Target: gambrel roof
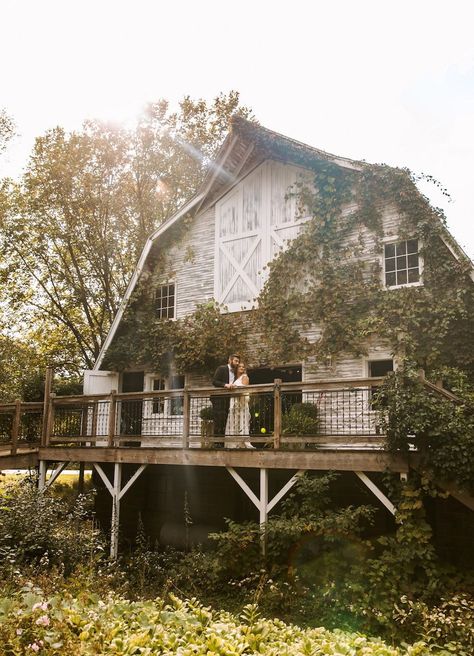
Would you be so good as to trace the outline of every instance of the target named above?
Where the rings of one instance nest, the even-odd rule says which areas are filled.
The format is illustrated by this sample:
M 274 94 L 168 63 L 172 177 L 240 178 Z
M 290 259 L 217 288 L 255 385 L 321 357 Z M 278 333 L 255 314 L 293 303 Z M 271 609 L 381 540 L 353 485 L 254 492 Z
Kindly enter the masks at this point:
M 147 240 L 129 284 L 94 367 L 95 371 L 100 368 L 103 358 L 112 341 L 134 289 L 145 266 L 152 247 L 166 231 L 188 214 L 194 215 L 213 205 L 243 178 L 263 162 L 270 159 L 310 169 L 315 162 L 323 160 L 330 162 L 344 169 L 359 171 L 370 164 L 334 155 L 295 140 L 236 115 L 232 120 L 231 128 L 215 160 L 210 166 L 208 172 L 195 195 L 153 232 Z M 442 237 L 446 245 L 457 260 L 470 260 L 447 229 L 443 225 Z M 474 270 L 470 276 L 474 281 Z

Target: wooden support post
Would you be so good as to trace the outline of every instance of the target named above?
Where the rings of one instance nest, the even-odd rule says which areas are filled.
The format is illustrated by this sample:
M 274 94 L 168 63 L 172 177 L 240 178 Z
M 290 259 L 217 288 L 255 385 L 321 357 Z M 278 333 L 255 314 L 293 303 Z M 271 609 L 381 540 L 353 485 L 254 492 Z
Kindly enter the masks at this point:
M 112 498 L 111 536 L 110 547 L 110 559 L 116 559 L 118 555 L 119 529 L 120 511 L 120 502 L 122 498 L 146 468 L 147 464 L 142 464 L 135 472 L 123 488 L 121 490 L 122 467 L 121 463 L 114 463 L 114 475 L 113 486 L 99 463 L 94 462 L 93 465 L 103 481 Z
M 282 407 L 281 400 L 281 387 L 282 379 L 275 379 L 274 382 L 274 448 L 279 450 L 281 439 L 281 411 Z
M 92 408 L 91 429 L 90 436 L 94 438 L 94 445 L 96 441 L 97 432 L 98 414 L 98 403 L 95 399 L 93 402 L 92 400 Z
M 118 555 L 119 529 L 120 513 L 120 495 L 121 481 L 122 467 L 121 463 L 114 463 L 114 476 L 112 500 L 111 536 L 110 553 L 110 557 L 112 560 L 116 560 Z
M 19 435 L 21 418 L 21 401 L 16 399 L 15 404 L 15 413 L 13 419 L 12 431 L 11 438 L 11 454 L 16 456 L 17 450 L 17 444 Z
M 266 526 L 268 515 L 268 470 L 265 468 L 260 468 L 260 515 L 259 519 L 260 527 L 260 547 L 262 556 L 266 555 L 267 540 L 266 539 Z
M 264 557 L 266 554 L 266 530 L 265 530 L 269 512 L 283 497 L 293 486 L 304 470 L 299 470 L 283 487 L 273 498 L 270 502 L 268 499 L 268 470 L 264 468 L 260 469 L 260 498 L 258 498 L 247 484 L 237 472 L 232 467 L 227 467 L 227 470 L 259 511 L 259 517 L 261 532 L 261 552 Z
M 43 491 L 45 489 L 46 481 L 47 466 L 47 462 L 43 460 L 39 460 L 39 466 L 38 487 L 39 491 Z
M 184 449 L 189 448 L 190 421 L 190 394 L 186 385 L 184 389 L 183 404 L 183 443 L 182 445 Z
M 44 392 L 43 413 L 42 433 L 41 438 L 41 445 L 46 447 L 47 443 L 48 425 L 48 420 L 50 403 L 50 399 L 52 387 L 53 377 L 53 370 L 51 367 L 47 367 L 46 371 Z
M 113 447 L 114 445 L 115 430 L 116 414 L 116 390 L 112 390 L 109 398 L 110 398 L 108 425 L 108 447 Z
M 54 420 L 54 407 L 55 393 L 51 392 L 49 396 L 47 412 L 46 417 L 45 431 L 44 442 L 44 446 L 49 446 L 51 434 L 53 432 Z
M 83 494 L 84 492 L 85 470 L 85 463 L 80 461 L 79 466 L 78 488 L 78 494 Z

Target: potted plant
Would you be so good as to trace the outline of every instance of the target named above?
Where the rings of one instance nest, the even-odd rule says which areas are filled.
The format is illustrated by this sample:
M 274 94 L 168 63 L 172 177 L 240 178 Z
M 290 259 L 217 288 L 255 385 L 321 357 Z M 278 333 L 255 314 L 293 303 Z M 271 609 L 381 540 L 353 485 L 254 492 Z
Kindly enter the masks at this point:
M 306 402 L 304 403 L 296 403 L 292 404 L 288 412 L 282 415 L 282 434 L 289 436 L 316 436 L 319 427 L 318 408 L 312 403 Z M 292 442 L 288 444 L 288 448 L 304 448 L 305 442 L 300 443 Z
M 211 448 L 213 443 L 212 439 L 214 436 L 214 415 L 212 406 L 205 406 L 200 410 L 201 426 L 201 448 Z

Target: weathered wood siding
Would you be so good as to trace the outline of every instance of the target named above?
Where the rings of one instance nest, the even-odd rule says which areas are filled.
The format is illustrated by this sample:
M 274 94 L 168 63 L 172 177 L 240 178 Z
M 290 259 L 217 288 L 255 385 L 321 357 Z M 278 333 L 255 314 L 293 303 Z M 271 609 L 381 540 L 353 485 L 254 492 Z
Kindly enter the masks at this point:
M 223 194 L 214 198 L 213 205 L 209 205 L 195 216 L 181 239 L 177 243 L 167 247 L 167 258 L 171 268 L 163 277 L 163 283 L 174 280 L 176 287 L 176 318 L 181 318 L 193 312 L 197 305 L 215 298 L 216 216 L 216 204 L 228 195 L 235 192 L 224 185 Z M 339 354 L 327 362 L 307 361 L 303 367 L 303 381 L 315 381 L 329 377 L 348 378 L 367 376 L 367 358 L 355 357 L 349 354 Z M 345 245 L 354 256 L 370 265 L 378 264 L 382 267 L 383 247 L 380 240 L 364 226 L 356 226 L 348 237 Z M 387 205 L 382 216 L 384 241 L 399 238 L 400 218 L 395 208 Z M 390 359 L 393 355 L 389 345 L 380 340 L 372 339 L 368 346 L 368 359 Z M 255 335 L 249 335 L 248 351 L 245 355 L 250 366 L 259 365 L 259 338 Z M 187 382 L 188 386 L 209 385 L 212 372 L 208 375 L 187 374 Z M 305 331 L 305 336 L 311 340 L 317 340 L 321 332 L 320 327 L 314 326 L 312 330 Z M 261 168 L 261 162 L 250 158 L 243 170 Z M 261 197 L 271 200 L 270 189 L 262 191 Z M 352 213 L 357 207 L 353 205 L 345 208 L 344 213 Z M 276 170 L 284 165 L 273 161 L 271 168 Z M 272 177 L 267 175 L 260 178 L 267 182 Z M 158 243 L 155 248 L 164 247 Z M 272 363 L 276 365 L 281 365 L 286 363 Z M 308 173 L 301 169 L 302 174 Z

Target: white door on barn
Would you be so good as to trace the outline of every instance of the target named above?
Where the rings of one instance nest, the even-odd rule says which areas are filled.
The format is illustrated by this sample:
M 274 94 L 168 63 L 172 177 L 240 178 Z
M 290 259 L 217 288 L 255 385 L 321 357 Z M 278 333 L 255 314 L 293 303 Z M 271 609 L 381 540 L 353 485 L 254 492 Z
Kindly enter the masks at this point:
M 231 190 L 216 206 L 215 298 L 231 312 L 253 307 L 268 274 L 264 267 L 272 259 L 297 235 L 305 218 L 298 215 L 296 198 L 288 193 L 294 183 L 303 177 L 308 177 L 308 172 L 298 168 L 272 161 L 266 161 Z
M 95 438 L 95 446 L 107 446 L 107 440 L 109 421 L 109 403 L 107 399 L 95 401 L 93 406 L 89 407 L 87 413 L 87 435 L 93 435 Z M 113 390 L 118 391 L 119 387 L 119 374 L 116 372 L 96 370 L 86 370 L 84 373 L 84 380 L 83 391 L 84 395 L 104 394 L 102 395 L 110 394 Z

